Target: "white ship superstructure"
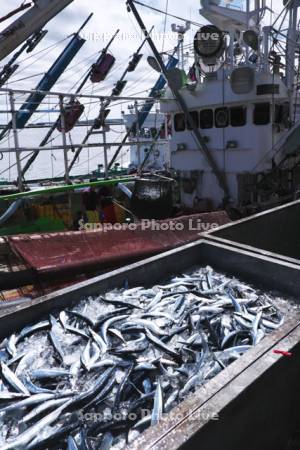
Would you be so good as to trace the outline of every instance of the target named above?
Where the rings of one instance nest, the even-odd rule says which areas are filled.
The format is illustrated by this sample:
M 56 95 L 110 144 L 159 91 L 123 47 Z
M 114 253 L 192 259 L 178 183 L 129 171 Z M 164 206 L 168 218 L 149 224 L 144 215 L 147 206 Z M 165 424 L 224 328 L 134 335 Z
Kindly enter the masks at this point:
M 131 131 L 127 142 L 130 144 L 130 159 L 129 168 L 136 171 L 142 165 L 144 160 L 148 156 L 144 166 L 144 170 L 167 170 L 170 166 L 170 156 L 169 137 L 168 130 L 166 133 L 165 116 L 158 112 L 149 114 L 143 125 L 139 130 L 138 127 L 133 127 L 133 123 L 137 123 L 137 115 L 133 112 L 129 113 L 123 114 L 123 119 L 126 129 Z M 160 136 L 154 143 L 154 140 L 159 132 Z
M 199 147 L 199 143 L 191 130 L 191 126 L 174 95 L 174 90 L 168 89 L 161 104 L 161 111 L 172 116 L 171 167 L 177 173 L 181 182 L 182 203 L 191 208 L 200 200 L 206 202 L 208 209 L 217 208 L 225 204 L 236 207 L 270 199 L 271 191 L 267 189 L 264 196 L 257 187 L 278 163 L 282 162 L 293 146 L 295 151 L 295 137 L 299 126 L 295 106 L 295 61 L 298 36 L 298 2 L 291 2 L 288 11 L 290 28 L 287 34 L 285 54 L 280 53 L 276 46 L 276 37 L 281 36 L 281 32 L 270 26 L 264 26 L 263 17 L 267 9 L 265 0 L 225 3 L 219 1 L 203 0 L 200 14 L 213 24 L 204 27 L 197 33 L 194 43 L 195 62 L 193 80 L 181 85 L 179 91 L 187 106 L 191 117 L 200 132 L 210 154 L 223 177 L 227 193 L 217 180 L 214 169 Z

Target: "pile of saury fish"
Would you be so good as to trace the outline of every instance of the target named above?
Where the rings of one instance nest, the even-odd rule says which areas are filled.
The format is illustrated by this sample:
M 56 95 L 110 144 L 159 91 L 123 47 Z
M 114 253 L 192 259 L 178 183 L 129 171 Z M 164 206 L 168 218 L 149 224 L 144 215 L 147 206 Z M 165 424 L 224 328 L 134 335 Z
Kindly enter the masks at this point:
M 0 347 L 1 374 L 0 389 L 0 450 L 35 449 L 96 449 L 123 448 L 148 426 L 156 424 L 189 394 L 212 378 L 252 347 L 258 344 L 264 336 L 279 328 L 284 322 L 283 314 L 274 305 L 274 298 L 237 280 L 215 272 L 207 266 L 176 277 L 166 284 L 147 288 L 142 287 L 117 289 L 96 298 L 88 298 L 72 309 L 66 309 L 26 328 L 4 340 Z

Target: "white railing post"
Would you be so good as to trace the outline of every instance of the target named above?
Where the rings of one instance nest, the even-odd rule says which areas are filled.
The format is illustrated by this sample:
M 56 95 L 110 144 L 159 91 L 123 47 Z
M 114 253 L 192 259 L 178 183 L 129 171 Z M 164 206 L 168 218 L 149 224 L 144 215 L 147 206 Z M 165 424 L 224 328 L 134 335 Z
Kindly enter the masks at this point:
M 66 184 L 70 183 L 69 169 L 68 166 L 68 153 L 67 144 L 66 131 L 65 114 L 64 103 L 64 99 L 63 95 L 59 95 L 60 115 L 60 123 L 61 127 L 62 139 L 64 155 L 65 176 L 65 178 Z
M 19 139 L 17 127 L 17 113 L 15 109 L 15 105 L 14 94 L 11 90 L 9 94 L 12 119 L 12 125 L 14 141 L 16 159 L 18 175 L 18 187 L 21 193 L 23 190 L 22 170 L 20 152 Z

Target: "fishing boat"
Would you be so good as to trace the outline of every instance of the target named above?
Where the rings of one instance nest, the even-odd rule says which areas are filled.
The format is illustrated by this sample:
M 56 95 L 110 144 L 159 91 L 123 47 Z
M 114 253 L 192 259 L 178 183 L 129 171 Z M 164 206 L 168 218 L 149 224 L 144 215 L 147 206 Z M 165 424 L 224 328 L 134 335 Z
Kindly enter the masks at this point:
M 74 93 L 52 91 L 52 85 L 84 43 L 80 33 L 91 17 L 87 19 L 34 91 L 0 88 L 10 102 L 11 122 L 2 126 L 2 135 L 12 134 L 14 145 L 10 148 L 1 147 L 2 152 L 15 152 L 17 161 L 18 177 L 16 185 L 2 186 L 0 230 L 1 235 L 39 232 L 82 231 L 81 224 L 125 223 L 138 222 L 143 218 L 163 220 L 177 215 L 226 210 L 231 218 L 241 217 L 295 199 L 299 190 L 299 105 L 298 94 L 299 50 L 297 26 L 298 20 L 298 7 L 296 3 L 283 3 L 281 12 L 275 14 L 264 0 L 227 2 L 202 0 L 200 14 L 207 24 L 200 26 L 192 42 L 187 45 L 185 35 L 191 24 L 183 18 L 184 26 L 173 25 L 172 29 L 178 34 L 178 45 L 162 57 L 143 22 L 139 8 L 149 5 L 128 0 L 127 7 L 145 34 L 145 39 L 133 55 L 110 95 L 85 94 L 80 91 L 87 82 L 100 83 L 108 77 L 115 62 L 110 47 L 118 30 L 85 75 Z M 39 146 L 23 147 L 18 140 L 19 133 L 35 125 L 29 119 L 48 98 L 56 101 L 58 118 L 49 125 L 47 134 Z M 136 69 L 142 58 L 142 49 L 148 43 L 154 55 L 147 59 L 151 69 L 157 71 L 157 80 L 147 97 L 122 96 L 129 74 Z M 61 151 L 64 156 L 64 172 L 60 178 L 32 180 L 24 178 L 40 151 Z M 89 174 L 73 175 L 74 165 L 80 154 L 90 147 L 103 148 L 104 162 Z M 123 138 L 114 143 L 108 141 L 109 127 L 118 122 L 109 118 L 110 110 L 116 100 L 127 102 L 130 106 L 118 123 L 125 127 Z M 82 114 L 85 101 L 98 101 L 100 106 L 97 116 L 83 121 Z M 75 143 L 71 137 L 74 130 L 84 125 L 89 128 L 81 143 Z M 130 160 L 126 167 L 118 163 L 124 148 L 130 149 Z M 58 134 L 61 144 L 50 147 L 49 140 L 54 132 Z M 16 108 L 15 95 L 28 96 L 20 108 Z M 24 166 L 20 156 L 23 151 L 31 151 L 30 156 Z M 184 48 L 189 48 L 189 59 L 184 53 Z
M 236 1 L 201 0 L 200 16 L 207 24 L 192 23 L 199 28 L 189 46 L 183 44 L 184 33 L 190 28 L 191 22 L 177 16 L 186 26 L 172 25 L 172 30 L 179 29 L 181 34 L 180 67 L 168 70 L 149 33 L 147 39 L 154 56 L 156 69 L 163 73 L 168 82 L 168 86 L 161 97 L 161 110 L 169 119 L 171 124 L 170 143 L 170 166 L 173 178 L 177 181 L 181 208 L 189 212 L 226 209 L 232 218 L 242 217 L 293 200 L 299 196 L 299 75 L 299 59 L 298 2 L 284 2 L 273 10 L 266 0 Z M 160 11 L 142 2 L 128 0 L 127 5 L 142 30 L 147 30 L 138 7 L 145 7 Z M 188 68 L 184 65 L 183 49 L 188 49 L 193 61 Z M 168 15 L 168 10 L 159 12 Z
M 171 116 L 172 128 L 170 165 L 180 185 L 181 203 L 191 210 L 200 206 L 209 209 L 225 207 L 244 215 L 294 198 L 299 188 L 299 104 L 298 93 L 299 61 L 298 2 L 283 2 L 281 10 L 275 13 L 265 0 L 235 1 L 202 0 L 200 14 L 208 23 L 199 28 L 192 43 L 194 59 L 187 79 L 186 72 L 178 68 L 171 71 L 165 70 L 162 58 L 149 35 L 148 40 L 159 68 L 168 80 L 168 86 L 161 102 L 161 112 Z M 142 29 L 146 29 L 136 5 L 147 6 L 140 2 L 128 1 L 128 6 Z
M 114 166 L 126 142 L 131 146 L 131 160 L 129 170 L 135 168 L 138 174 L 147 168 L 154 172 L 166 167 L 177 182 L 177 204 L 186 211 L 210 211 L 224 208 L 241 216 L 294 199 L 299 189 L 298 145 L 299 121 L 298 79 L 297 4 L 284 4 L 281 12 L 277 14 L 270 10 L 265 0 L 228 2 L 202 0 L 200 14 L 209 24 L 200 27 L 192 43 L 193 62 L 188 71 L 182 62 L 182 42 L 169 57 L 168 62 L 162 59 L 151 38 L 151 32 L 147 33 L 144 44 L 149 43 L 155 58 L 154 68 L 160 72 L 160 77 L 139 111 L 136 105 L 123 117 L 126 127 L 125 137 L 119 144 L 110 162 L 106 159 L 105 167 L 99 166 L 105 178 L 109 177 L 111 169 L 121 169 Z M 110 95 L 103 99 L 99 114 L 81 145 L 67 145 L 66 136 L 62 146 L 65 153 L 71 148 L 76 150 L 72 162 L 66 165 L 64 178 L 67 183 L 71 180 L 70 173 L 76 159 L 93 133 L 100 133 L 106 142 L 105 129 L 109 106 L 113 101 L 114 96 L 120 96 L 126 84 L 126 75 L 135 69 L 142 57 L 139 48 Z M 107 76 L 114 63 L 112 55 L 108 52 L 110 41 L 88 74 L 93 81 L 100 82 Z M 80 122 L 80 88 L 72 97 L 68 97 L 68 109 L 64 110 L 65 133 Z M 16 117 L 16 129 L 24 127 L 36 106 L 35 99 L 30 97 L 21 108 Z M 160 96 L 161 125 L 158 130 L 150 123 L 155 116 L 147 117 L 156 102 L 154 96 Z M 140 26 L 142 19 L 134 2 L 128 1 L 128 7 L 135 15 Z M 40 147 L 44 147 L 56 127 L 63 129 L 54 123 Z M 83 45 L 78 31 L 73 38 L 78 48 Z M 60 66 L 67 56 L 65 50 L 54 66 Z M 40 150 L 37 146 L 33 153 L 31 164 Z M 69 216 L 68 226 L 74 219 L 74 209 Z M 21 169 L 20 184 L 28 163 Z M 161 160 L 156 166 L 157 154 Z M 35 92 L 41 89 L 42 80 Z M 95 177 L 101 173 L 94 171 Z M 167 80 L 168 86 L 163 92 Z
M 102 82 L 108 77 L 116 61 L 109 49 L 119 33 L 119 29 L 98 55 L 97 59 L 80 80 L 76 92 L 69 94 L 65 93 L 53 94 L 51 90 L 56 82 L 68 67 L 85 43 L 80 34 L 92 17 L 92 13 L 71 39 L 69 43 L 37 85 L 32 91 L 0 88 L 3 98 L 9 99 L 11 119 L 8 123 L 1 124 L 0 142 L 13 134 L 15 144 L 9 147 L 1 146 L 1 156 L 5 153 L 14 153 L 18 172 L 17 181 L 8 183 L 3 182 L 0 191 L 0 235 L 39 232 L 53 232 L 77 229 L 78 222 L 83 214 L 88 222 L 119 222 L 132 219 L 132 214 L 126 210 L 126 202 L 116 202 L 122 191 L 122 183 L 134 181 L 135 176 L 128 178 L 127 174 L 133 171 L 136 175 L 139 169 L 138 161 L 143 162 L 148 149 L 153 143 L 158 149 L 151 155 L 145 167 L 164 171 L 168 158 L 164 147 L 169 138 L 160 132 L 161 139 L 157 139 L 154 126 L 157 119 L 157 114 L 150 114 L 153 107 L 158 101 L 154 98 L 165 85 L 166 81 L 160 74 L 148 97 L 126 98 L 120 96 L 127 83 L 126 77 L 135 71 L 143 56 L 141 51 L 147 40 L 144 40 L 130 59 L 125 70 L 114 86 L 109 96 L 81 95 L 82 90 L 88 82 L 93 86 Z M 41 10 L 45 12 L 44 23 L 49 20 L 47 4 L 37 2 L 22 17 L 9 27 L 10 33 L 4 29 L 4 44 L 14 49 L 10 36 L 22 21 L 27 25 L 22 39 L 27 39 L 30 26 L 33 35 L 13 56 L 5 66 L 0 77 L 2 87 L 18 69 L 17 60 L 24 51 L 32 52 L 47 33 L 37 34 L 35 18 L 41 16 Z M 53 155 L 54 150 L 62 151 L 64 155 L 64 173 L 57 177 L 34 179 L 27 178 L 28 171 L 35 162 L 41 151 L 47 151 Z M 72 174 L 81 153 L 88 148 L 98 148 L 102 150 L 104 161 L 89 173 L 76 175 Z M 110 107 L 114 100 L 135 101 L 135 112 L 134 119 L 128 114 L 118 119 L 109 119 Z M 48 128 L 47 133 L 38 146 L 31 145 L 29 149 L 20 145 L 20 132 Z M 55 98 L 57 99 L 58 107 L 46 110 L 49 114 L 59 113 L 57 120 L 50 122 L 32 120 L 32 115 L 46 113 L 40 106 Z M 99 101 L 100 107 L 96 118 L 81 120 L 86 106 L 82 102 L 91 102 Z M 120 142 L 107 142 L 111 126 L 123 126 L 126 134 Z M 130 146 L 131 161 L 125 166 L 120 165 L 117 159 L 126 146 Z M 74 142 L 71 135 L 72 130 L 87 128 L 86 134 L 79 145 Z M 56 146 L 52 145 L 54 132 L 61 134 L 61 144 Z M 16 106 L 15 95 L 27 96 L 21 107 Z M 174 67 L 178 62 L 176 58 L 169 56 L 168 68 Z M 108 155 L 111 147 L 117 148 L 113 157 L 109 162 Z M 90 201 L 94 196 L 91 207 L 85 204 Z M 160 116 L 160 121 L 164 121 L 164 116 Z M 21 157 L 27 150 L 31 152 Z M 3 52 L 2 59 L 8 54 Z M 89 142 L 94 139 L 98 142 Z

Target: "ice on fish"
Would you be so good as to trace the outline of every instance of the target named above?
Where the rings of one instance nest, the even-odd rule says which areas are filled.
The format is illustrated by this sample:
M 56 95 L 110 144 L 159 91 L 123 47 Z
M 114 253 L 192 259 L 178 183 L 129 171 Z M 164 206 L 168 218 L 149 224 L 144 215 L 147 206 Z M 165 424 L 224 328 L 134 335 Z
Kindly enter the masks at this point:
M 63 448 L 76 446 L 85 434 L 101 448 L 123 449 L 147 427 L 158 422 L 164 410 L 168 412 L 186 397 L 202 386 L 284 323 L 285 316 L 299 308 L 276 293 L 266 293 L 234 278 L 216 272 L 210 267 L 198 267 L 151 287 L 125 287 L 84 299 L 71 310 L 67 309 L 29 326 L 3 340 L 1 344 L 1 389 L 0 408 L 3 412 L 0 416 L 0 447 L 10 449 L 17 445 L 30 449 L 54 437 L 60 441 Z M 85 425 L 84 434 L 81 428 L 81 421 L 74 421 L 74 412 L 81 415 Z M 150 411 L 148 418 L 141 415 L 144 410 Z M 101 420 L 87 420 L 91 417 L 101 417 Z M 16 418 L 12 423 L 11 410 Z M 44 426 L 39 431 L 39 424 Z

